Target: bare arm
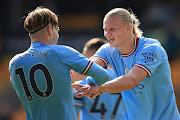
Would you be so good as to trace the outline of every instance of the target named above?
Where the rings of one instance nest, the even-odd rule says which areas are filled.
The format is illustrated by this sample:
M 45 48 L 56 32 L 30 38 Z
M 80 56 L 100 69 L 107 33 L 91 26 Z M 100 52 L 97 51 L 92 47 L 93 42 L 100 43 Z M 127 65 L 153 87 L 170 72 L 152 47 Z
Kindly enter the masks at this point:
M 124 75 L 107 82 L 99 86 L 98 85 L 94 85 L 89 87 L 90 86 L 85 86 L 73 85 L 73 87 L 79 89 L 76 91 L 77 93 L 83 91 L 83 93 L 78 94 L 77 97 L 88 96 L 92 98 L 92 95 L 94 95 L 96 96 L 100 94 L 101 93 L 116 93 L 132 89 L 139 83 L 147 76 L 147 72 L 144 70 L 136 66 L 134 66 L 127 75 Z
M 147 76 L 147 72 L 144 70 L 136 66 L 135 66 L 130 70 L 129 74 L 121 76 L 117 78 L 112 80 L 105 83 L 100 86 L 99 85 L 99 90 L 103 93 L 115 93 L 124 91 L 132 89 L 139 83 Z

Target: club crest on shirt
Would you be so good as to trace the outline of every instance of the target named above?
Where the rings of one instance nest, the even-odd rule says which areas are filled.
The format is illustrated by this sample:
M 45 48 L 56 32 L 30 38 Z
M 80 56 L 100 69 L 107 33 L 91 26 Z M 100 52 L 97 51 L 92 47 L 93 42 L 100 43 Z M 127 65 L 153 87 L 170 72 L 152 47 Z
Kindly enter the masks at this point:
M 126 76 L 129 72 L 129 70 L 126 66 L 125 71 Z
M 157 58 L 156 54 L 148 52 L 143 53 L 141 54 L 145 57 L 144 58 L 145 63 L 154 62 L 155 58 L 156 60 Z

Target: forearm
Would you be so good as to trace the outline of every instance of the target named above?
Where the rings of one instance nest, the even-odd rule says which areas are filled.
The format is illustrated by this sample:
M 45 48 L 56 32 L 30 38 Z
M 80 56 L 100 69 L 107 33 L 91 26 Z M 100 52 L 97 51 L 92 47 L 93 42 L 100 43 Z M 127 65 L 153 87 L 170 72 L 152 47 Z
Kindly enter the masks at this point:
M 108 71 L 103 68 L 95 63 L 94 62 L 86 75 L 90 76 L 94 79 L 91 80 L 89 80 L 95 84 L 100 85 L 104 83 L 109 80 L 109 75 Z M 87 82 L 88 84 L 88 81 Z
M 136 66 L 135 66 L 130 70 L 129 74 L 121 76 L 105 83 L 99 86 L 97 85 L 88 87 L 90 86 L 88 85 L 84 86 L 80 85 L 73 85 L 72 84 L 73 88 L 80 89 L 76 92 L 79 93 L 77 92 L 82 92 L 83 90 L 83 93 L 81 93 L 77 96 L 80 97 L 85 96 L 89 96 L 96 95 L 96 96 L 103 93 L 117 93 L 128 90 L 132 89 L 139 83 L 147 76 L 147 72 L 144 70 Z
M 99 91 L 103 93 L 116 93 L 132 89 L 136 86 L 136 84 L 133 79 L 135 79 L 126 75 L 123 76 L 121 76 L 117 78 L 107 82 L 99 86 Z

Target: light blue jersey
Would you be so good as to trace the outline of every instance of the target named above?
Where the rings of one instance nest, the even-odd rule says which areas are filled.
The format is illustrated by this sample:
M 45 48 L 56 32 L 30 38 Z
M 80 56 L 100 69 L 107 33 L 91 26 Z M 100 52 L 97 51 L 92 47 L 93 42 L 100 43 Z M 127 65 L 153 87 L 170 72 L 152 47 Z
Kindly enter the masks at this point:
M 126 107 L 123 99 L 121 95 L 121 93 L 111 93 L 113 94 L 107 93 L 102 94 L 104 95 L 100 95 L 95 98 L 96 99 L 91 100 L 87 97 L 85 96 L 81 98 L 76 98 L 75 96 L 75 105 L 77 115 L 81 110 L 80 115 L 80 120 L 126 120 L 128 119 L 127 114 Z M 114 72 L 110 69 L 107 69 L 109 73 L 110 77 L 110 81 L 111 80 L 115 78 Z M 75 82 L 85 85 L 86 84 L 86 80 L 88 79 L 92 79 L 91 77 L 87 77 L 86 79 L 79 81 Z M 74 96 L 76 95 L 75 93 Z
M 178 110 L 171 78 L 171 72 L 167 54 L 166 52 L 157 40 L 142 37 L 140 38 L 136 37 L 135 43 L 134 50 L 130 53 L 126 55 L 121 54 L 116 47 L 110 47 L 108 43 L 104 45 L 98 50 L 94 56 L 102 60 L 107 64 L 112 66 L 114 70 L 116 75 L 119 76 L 127 74 L 133 66 L 137 66 L 143 69 L 147 72 L 148 76 L 142 81 L 133 89 L 125 91 L 121 93 L 125 102 L 127 109 L 129 120 L 180 120 L 180 116 Z
M 75 111 L 73 95 L 71 84 L 70 69 L 73 69 L 78 72 L 91 76 L 95 79 L 99 79 L 102 83 L 108 80 L 109 78 L 108 72 L 104 69 L 96 64 L 92 62 L 83 56 L 78 52 L 72 48 L 66 46 L 60 45 L 48 45 L 38 42 L 34 42 L 28 50 L 20 54 L 19 54 L 12 58 L 9 64 L 9 70 L 11 77 L 11 82 L 26 112 L 27 120 L 76 120 L 77 118 Z M 99 74 L 95 71 L 98 70 Z

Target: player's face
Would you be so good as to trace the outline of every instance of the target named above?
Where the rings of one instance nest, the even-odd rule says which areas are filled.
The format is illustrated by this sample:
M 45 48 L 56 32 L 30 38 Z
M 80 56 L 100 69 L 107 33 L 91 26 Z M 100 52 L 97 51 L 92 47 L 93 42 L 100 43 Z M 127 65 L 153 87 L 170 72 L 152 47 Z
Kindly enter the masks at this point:
M 103 24 L 104 34 L 104 35 L 108 41 L 108 42 L 111 48 L 112 47 L 117 47 L 117 48 L 124 44 L 126 41 L 126 37 L 124 37 L 128 34 L 126 33 L 127 29 L 127 23 L 126 23 L 123 21 L 122 20 L 120 17 L 116 16 L 112 17 L 104 18 Z
M 58 34 L 59 30 L 59 27 L 57 26 L 53 26 L 52 31 L 52 43 L 50 44 L 55 45 L 56 45 L 58 41 L 59 37 L 59 32 Z

